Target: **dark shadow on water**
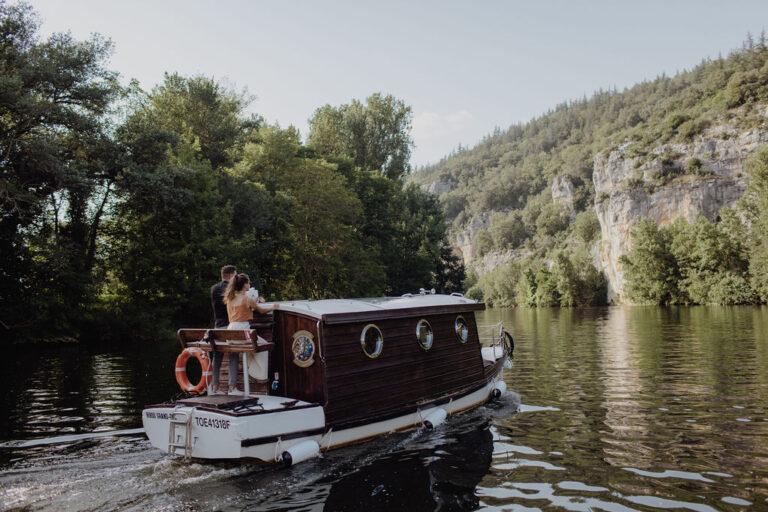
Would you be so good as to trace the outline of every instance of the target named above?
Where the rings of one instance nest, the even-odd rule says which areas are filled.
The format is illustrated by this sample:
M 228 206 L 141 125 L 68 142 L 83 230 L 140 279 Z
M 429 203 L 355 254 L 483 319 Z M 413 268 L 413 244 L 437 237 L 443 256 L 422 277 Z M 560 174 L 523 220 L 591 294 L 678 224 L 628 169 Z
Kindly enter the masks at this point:
M 493 450 L 493 440 L 488 422 L 460 432 L 452 432 L 443 441 L 432 446 L 396 452 L 376 459 L 369 464 L 336 480 L 331 482 L 330 492 L 325 502 L 324 511 L 435 510 L 454 511 L 473 510 L 479 507 L 475 489 L 490 467 Z

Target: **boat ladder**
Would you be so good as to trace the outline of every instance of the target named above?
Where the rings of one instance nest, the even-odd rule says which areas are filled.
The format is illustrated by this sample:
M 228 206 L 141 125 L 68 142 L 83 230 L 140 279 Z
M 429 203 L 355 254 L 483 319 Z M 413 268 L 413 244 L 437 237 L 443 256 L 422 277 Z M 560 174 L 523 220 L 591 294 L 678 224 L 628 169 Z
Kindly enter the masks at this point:
M 191 425 L 192 415 L 190 410 L 189 412 L 176 410 L 170 414 L 169 437 L 169 442 L 168 453 L 172 455 L 177 454 L 177 450 L 184 448 L 184 458 L 190 458 L 192 449 L 191 442 Z M 177 432 L 177 428 L 183 426 L 183 433 Z

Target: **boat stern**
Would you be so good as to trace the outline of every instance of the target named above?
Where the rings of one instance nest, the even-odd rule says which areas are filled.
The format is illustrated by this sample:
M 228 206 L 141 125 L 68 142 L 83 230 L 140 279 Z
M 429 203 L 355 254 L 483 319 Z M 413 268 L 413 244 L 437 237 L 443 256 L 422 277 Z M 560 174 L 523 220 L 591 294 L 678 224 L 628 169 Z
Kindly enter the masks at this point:
M 280 461 L 283 452 L 295 444 L 311 439 L 319 440 L 325 431 L 325 415 L 321 406 L 284 397 L 261 396 L 244 399 L 240 397 L 213 396 L 191 398 L 173 403 L 151 406 L 144 409 L 142 419 L 146 435 L 153 446 L 170 454 L 199 459 L 234 459 L 253 458 L 268 462 Z

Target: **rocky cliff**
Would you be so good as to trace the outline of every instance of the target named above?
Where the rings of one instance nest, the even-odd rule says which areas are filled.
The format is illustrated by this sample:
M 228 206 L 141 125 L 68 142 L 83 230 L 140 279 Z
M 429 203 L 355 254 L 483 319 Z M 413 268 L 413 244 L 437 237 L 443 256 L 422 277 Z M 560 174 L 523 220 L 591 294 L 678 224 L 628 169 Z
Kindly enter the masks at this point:
M 734 126 L 723 124 L 709 128 L 688 143 L 669 143 L 650 149 L 639 144 L 628 142 L 607 153 L 600 153 L 594 159 L 592 176 L 596 200 L 594 207 L 600 224 L 601 239 L 593 251 L 593 264 L 604 272 L 608 282 L 608 302 L 613 303 L 628 303 L 623 291 L 625 282 L 620 257 L 631 249 L 631 233 L 642 218 L 651 218 L 661 227 L 681 217 L 693 222 L 699 215 L 714 221 L 722 207 L 734 205 L 745 192 L 748 178 L 744 170 L 744 161 L 761 146 L 768 144 L 768 129 L 740 129 Z M 492 211 L 473 216 L 462 232 L 454 234 L 454 243 L 468 267 L 481 275 L 494 268 L 529 255 L 531 251 L 511 250 L 487 254 L 480 258 L 476 256 L 475 243 L 478 232 L 489 228 Z M 564 212 L 572 223 L 577 213 L 574 203 L 575 184 L 572 177 L 565 174 L 557 176 L 549 186 L 553 202 L 562 204 Z M 426 189 L 439 195 L 449 192 L 457 186 L 454 182 L 445 180 L 423 185 Z M 768 111 L 762 110 L 759 117 L 768 117 Z
M 455 235 L 454 240 L 454 245 L 460 252 L 465 263 L 472 261 L 475 255 L 474 246 L 476 236 L 479 231 L 488 229 L 490 225 L 490 217 L 494 212 L 485 212 L 472 218 L 465 230 Z
M 754 130 L 737 133 L 731 126 L 720 126 L 708 130 L 694 142 L 685 144 L 666 144 L 642 156 L 630 143 L 621 146 L 607 155 L 599 154 L 595 157 L 593 177 L 596 196 L 595 208 L 600 223 L 602 238 L 595 258 L 608 279 L 608 300 L 613 303 L 627 302 L 623 295 L 624 277 L 619 258 L 631 248 L 631 232 L 642 218 L 651 218 L 661 227 L 681 217 L 691 221 L 702 215 L 713 221 L 722 207 L 731 206 L 742 196 L 746 188 L 744 160 L 760 146 L 768 143 L 768 130 Z

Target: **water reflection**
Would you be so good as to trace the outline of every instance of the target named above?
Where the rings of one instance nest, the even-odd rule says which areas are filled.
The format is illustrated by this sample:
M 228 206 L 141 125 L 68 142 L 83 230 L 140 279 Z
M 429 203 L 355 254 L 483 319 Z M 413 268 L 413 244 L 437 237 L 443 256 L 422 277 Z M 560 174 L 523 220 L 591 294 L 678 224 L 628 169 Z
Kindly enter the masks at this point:
M 368 510 L 475 510 L 479 502 L 474 489 L 487 473 L 490 466 L 494 449 L 490 426 L 481 424 L 464 424 L 465 430 L 458 429 L 456 425 L 441 439 L 431 439 L 423 443 L 411 443 L 406 450 L 388 454 L 332 483 L 324 506 L 325 510 L 351 511 Z
M 641 505 L 662 508 L 719 509 L 738 500 L 765 504 L 768 497 L 768 430 L 766 426 L 766 363 L 765 308 L 612 308 L 599 310 L 537 312 L 535 321 L 529 320 L 530 311 L 509 311 L 505 321 L 515 326 L 517 345 L 515 376 L 509 387 L 520 392 L 525 403 L 555 405 L 559 410 L 536 416 L 521 414 L 500 423 L 499 431 L 517 444 L 529 447 L 540 455 L 522 455 L 537 462 L 533 466 L 524 460 L 494 464 L 494 468 L 516 468 L 481 490 L 489 496 L 485 503 L 491 505 L 559 506 L 569 510 L 583 510 L 584 504 L 565 502 L 556 497 L 563 493 L 557 482 L 561 479 L 610 490 L 610 506 L 591 501 L 593 506 L 611 510 Z M 488 312 L 503 317 L 505 312 Z
M 140 411 L 146 403 L 163 401 L 177 392 L 172 371 L 177 348 L 169 339 L 169 343 L 133 351 L 126 347 L 61 346 L 32 345 L 28 346 L 10 346 L 6 354 L 9 359 L 18 362 L 0 377 L 4 392 L 0 397 L 0 442 L 7 446 L 14 446 L 8 440 L 19 441 L 65 436 L 87 435 L 96 432 L 141 427 Z M 0 450 L 0 465 L 16 459 L 12 450 Z
M 691 308 L 611 308 L 576 310 L 489 310 L 482 314 L 481 323 L 504 321 L 516 338 L 515 365 L 504 374 L 509 388 L 523 396 L 519 414 L 511 400 L 450 420 L 434 432 L 419 431 L 388 436 L 362 445 L 337 450 L 288 470 L 244 464 L 196 464 L 168 458 L 131 430 L 139 427 L 142 405 L 165 400 L 177 392 L 172 366 L 179 348 L 175 341 L 128 349 L 105 346 L 12 348 L 7 356 L 18 363 L 1 377 L 6 394 L 0 395 L 0 509 L 71 510 L 109 509 L 156 510 L 383 510 L 517 510 L 540 509 L 585 510 L 768 510 L 768 308 Z M 92 437 L 92 433 L 120 429 L 122 437 Z M 52 446 L 45 439 L 64 435 Z

